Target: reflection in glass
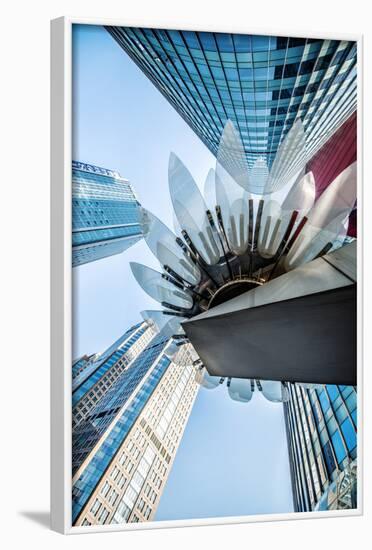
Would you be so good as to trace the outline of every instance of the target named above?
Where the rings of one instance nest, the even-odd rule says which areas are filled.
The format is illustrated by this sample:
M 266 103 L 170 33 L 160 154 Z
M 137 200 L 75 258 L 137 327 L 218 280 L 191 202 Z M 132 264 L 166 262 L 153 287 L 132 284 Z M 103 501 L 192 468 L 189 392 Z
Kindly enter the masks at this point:
M 175 154 L 171 153 L 169 161 L 169 189 L 174 210 L 181 228 L 186 231 L 192 242 L 206 263 L 212 265 L 217 263 L 222 254 L 218 240 L 216 241 L 206 214 L 207 207 L 201 194 L 196 184 L 189 171 Z
M 228 392 L 230 397 L 235 401 L 245 402 L 249 402 L 252 398 L 253 393 L 252 388 L 251 379 L 232 378 L 228 387 Z
M 217 377 L 209 375 L 205 367 L 201 367 L 203 368 L 197 370 L 195 374 L 195 380 L 198 384 L 207 389 L 213 389 L 217 387 L 220 383 L 220 377 Z
M 283 386 L 282 382 L 274 381 L 261 380 L 260 382 L 262 389 L 262 393 L 267 400 L 274 402 L 281 402 L 288 401 L 289 397 L 287 389 Z
M 193 299 L 184 291 L 176 287 L 171 283 L 165 280 L 160 273 L 144 265 L 133 262 L 131 262 L 130 265 L 132 272 L 138 283 L 147 294 L 155 300 L 161 303 L 165 302 L 180 308 L 189 309 L 193 306 Z
M 176 237 L 158 218 L 148 211 L 143 208 L 141 210 L 141 225 L 143 232 L 144 238 L 151 251 L 157 258 L 162 266 L 168 266 L 185 280 L 191 284 L 197 284 L 200 279 L 200 272 L 198 267 L 183 253 L 181 249 L 176 243 Z

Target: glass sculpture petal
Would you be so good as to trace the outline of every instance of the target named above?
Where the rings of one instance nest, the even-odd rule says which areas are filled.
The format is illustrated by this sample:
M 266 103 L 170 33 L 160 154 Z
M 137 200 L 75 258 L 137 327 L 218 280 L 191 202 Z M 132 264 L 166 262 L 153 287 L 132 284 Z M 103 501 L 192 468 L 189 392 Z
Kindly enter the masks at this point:
M 258 251 L 263 257 L 268 258 L 274 256 L 281 242 L 288 225 L 288 216 L 284 217 L 282 214 L 282 209 L 280 205 L 277 201 L 271 200 L 266 202 L 264 206 L 260 225 L 258 241 Z
M 251 381 L 250 379 L 232 378 L 229 385 L 228 389 L 229 397 L 235 401 L 244 402 L 249 402 L 252 398 L 253 393 L 252 388 Z
M 353 163 L 347 168 L 327 187 L 308 214 L 308 220 L 300 234 L 289 251 L 285 260 L 284 265 L 287 270 L 292 269 L 315 258 L 317 255 L 321 254 L 324 248 L 335 244 L 340 235 L 344 234 L 345 228 L 345 221 L 350 214 L 356 201 L 356 163 Z
M 330 252 L 336 250 L 344 245 L 347 237 L 347 235 L 349 224 L 349 217 L 347 217 L 342 223 L 342 228 L 341 228 L 339 233 L 333 243 L 333 245 L 331 249 L 330 248 Z
M 210 211 L 213 217 L 216 227 L 218 227 L 218 223 L 215 208 L 217 204 L 216 193 L 216 187 L 215 180 L 216 176 L 215 171 L 212 167 L 208 173 L 205 181 L 204 188 L 204 197 L 207 207 Z
M 181 237 L 182 237 L 182 230 L 179 223 L 175 213 L 173 209 L 172 211 L 172 214 L 173 230 L 176 236 Z
M 182 352 L 182 346 L 179 346 L 175 340 L 172 340 L 167 346 L 164 351 L 164 354 L 171 360 L 174 365 L 179 366 L 187 366 L 190 362 L 190 358 L 183 353 Z
M 226 172 L 223 180 L 216 173 L 215 177 L 216 195 L 217 203 L 220 207 L 222 220 L 227 238 L 231 249 L 235 254 L 240 255 L 246 252 L 248 246 L 249 230 L 249 193 L 236 183 Z M 224 169 L 219 170 L 221 174 Z
M 145 310 L 141 311 L 141 315 L 144 321 L 145 321 L 159 333 L 165 325 L 169 322 L 169 318 L 164 314 L 162 310 Z
M 316 193 L 315 180 L 312 172 L 309 172 L 303 176 L 302 172 L 296 180 L 282 204 L 282 210 L 289 212 L 298 211 L 299 213 L 298 220 L 307 215 L 310 210 L 314 205 Z
M 148 211 L 142 208 L 140 217 L 144 238 L 151 251 L 157 258 L 162 266 L 168 266 L 185 280 L 193 285 L 197 284 L 200 280 L 201 275 L 198 267 L 183 253 L 181 249 L 176 243 L 176 237 L 158 218 Z
M 165 326 L 167 326 L 167 330 L 172 334 L 169 335 L 180 334 L 184 334 L 183 327 L 182 329 L 181 323 L 187 319 L 185 317 L 173 316 L 165 315 L 162 310 L 146 310 L 141 312 L 141 315 L 144 320 L 158 332 L 164 329 Z
M 222 253 L 219 243 L 215 239 L 206 214 L 207 207 L 201 194 L 196 184 L 189 171 L 175 154 L 171 153 L 169 161 L 169 189 L 174 210 L 181 228 L 187 232 L 192 242 L 206 263 L 212 265 L 217 263 Z
M 316 202 L 314 206 L 309 213 L 308 220 L 311 225 L 320 229 L 324 228 L 330 224 L 334 219 L 344 213 L 344 217 L 349 215 L 355 204 L 357 191 L 357 169 L 356 162 L 354 162 L 336 177 L 333 181 L 323 192 Z
M 287 255 L 284 262 L 284 266 L 287 271 L 309 262 L 318 256 L 330 251 L 340 235 L 344 230 L 344 225 L 345 215 L 342 213 L 337 217 L 324 229 L 320 229 L 307 222 L 300 234 L 292 246 Z
M 288 397 L 285 392 L 283 395 L 283 386 L 281 382 L 275 381 L 259 380 L 262 388 L 262 393 L 267 400 L 274 402 L 281 402 Z
M 195 380 L 198 384 L 207 389 L 215 389 L 220 383 L 220 377 L 217 377 L 209 375 L 205 367 L 201 368 L 203 369 L 198 369 L 195 374 Z
M 245 151 L 241 139 L 232 122 L 228 120 L 224 128 L 220 141 L 217 155 L 216 172 L 218 177 L 225 183 L 225 180 L 233 179 L 237 184 L 247 191 L 261 193 L 261 188 L 254 189 L 254 182 L 250 181 L 248 166 Z
M 256 189 L 259 190 L 259 194 L 263 194 L 265 190 L 269 176 L 269 170 L 265 158 L 258 158 L 254 163 L 250 173 L 250 180 L 254 183 L 255 187 L 255 191 L 251 192 L 257 192 Z
M 171 283 L 162 278 L 162 275 L 158 272 L 146 266 L 131 261 L 130 266 L 133 274 L 138 283 L 147 294 L 155 300 L 159 302 L 166 302 L 177 307 L 189 309 L 193 306 L 193 301 L 189 294 L 182 290 L 176 287 Z
M 298 119 L 293 125 L 286 135 L 279 147 L 275 156 L 265 188 L 264 193 L 271 193 L 280 190 L 286 184 L 305 167 L 307 161 L 305 131 L 301 119 Z

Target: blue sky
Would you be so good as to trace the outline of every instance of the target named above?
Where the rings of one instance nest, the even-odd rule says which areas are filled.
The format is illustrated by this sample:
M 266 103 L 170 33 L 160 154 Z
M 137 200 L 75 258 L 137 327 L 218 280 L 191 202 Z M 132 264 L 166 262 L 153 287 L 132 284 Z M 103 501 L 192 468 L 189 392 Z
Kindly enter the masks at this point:
M 100 27 L 77 25 L 73 32 L 73 159 L 117 170 L 131 182 L 142 204 L 172 228 L 172 209 L 168 191 L 167 172 L 169 154 L 173 150 L 188 167 L 202 189 L 209 167 L 215 166 L 215 159 L 189 127 L 104 29 Z M 224 386 L 212 391 L 200 390 L 158 509 L 156 520 L 216 517 L 269 513 L 293 512 L 283 411 L 281 405 L 270 403 L 257 394 L 249 405 L 231 401 Z M 104 350 L 130 326 L 140 320 L 139 312 L 144 309 L 159 309 L 159 305 L 143 292 L 130 273 L 129 261 L 137 261 L 158 269 L 158 263 L 142 240 L 122 254 L 73 269 L 73 357 Z

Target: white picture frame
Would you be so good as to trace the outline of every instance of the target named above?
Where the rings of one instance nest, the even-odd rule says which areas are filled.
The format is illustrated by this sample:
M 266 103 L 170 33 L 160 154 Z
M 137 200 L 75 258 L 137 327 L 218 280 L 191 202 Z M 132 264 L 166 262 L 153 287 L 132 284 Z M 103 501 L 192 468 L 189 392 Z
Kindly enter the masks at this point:
M 358 507 L 352 510 L 230 517 L 115 525 L 82 527 L 73 527 L 71 520 L 71 404 L 72 315 L 71 236 L 71 161 L 72 103 L 71 99 L 72 85 L 71 59 L 72 53 L 72 24 L 134 26 L 132 22 L 116 19 L 61 17 L 51 22 L 51 216 L 52 221 L 51 246 L 51 462 L 51 528 L 61 533 L 69 534 L 177 527 L 286 520 L 291 519 L 313 519 L 329 517 L 362 515 L 363 490 L 363 381 L 362 326 L 363 304 L 362 256 L 363 238 L 362 230 L 363 220 L 363 197 L 362 180 L 363 174 L 362 115 L 363 109 L 361 88 L 362 78 L 363 40 L 362 35 L 311 33 L 312 38 L 346 39 L 356 41 L 358 50 L 358 111 L 357 116 L 358 138 L 358 276 L 358 385 L 362 391 L 358 391 Z M 304 36 L 292 29 L 268 29 L 264 33 L 261 28 L 256 34 L 274 34 L 280 36 Z M 186 30 L 231 31 L 232 29 L 213 28 L 213 24 L 201 29 L 190 28 L 175 20 L 173 27 Z M 255 29 L 242 27 L 232 31 L 255 34 Z M 137 26 L 163 28 L 144 20 Z

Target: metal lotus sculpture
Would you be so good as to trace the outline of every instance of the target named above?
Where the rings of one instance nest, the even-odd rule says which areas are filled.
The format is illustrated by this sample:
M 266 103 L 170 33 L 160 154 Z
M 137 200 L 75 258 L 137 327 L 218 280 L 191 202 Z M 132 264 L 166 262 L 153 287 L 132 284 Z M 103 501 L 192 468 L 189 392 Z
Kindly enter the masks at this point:
M 170 195 L 174 211 L 176 228 L 174 233 L 149 211 L 141 208 L 141 223 L 145 241 L 159 262 L 160 272 L 135 262 L 131 264 L 133 275 L 144 291 L 162 305 L 162 315 L 172 319 L 172 330 L 181 346 L 187 341 L 181 323 L 272 280 L 343 245 L 346 238 L 349 216 L 356 202 L 356 163 L 352 164 L 337 177 L 316 201 L 316 188 L 313 174 L 305 171 L 307 160 L 305 135 L 302 123 L 299 119 L 285 136 L 270 167 L 263 158 L 248 166 L 242 142 L 231 121 L 227 122 L 220 141 L 215 168 L 211 168 L 205 182 L 203 195 L 188 169 L 174 153 L 170 154 L 168 174 Z M 261 381 L 246 379 L 227 379 L 228 391 L 233 400 L 249 402 L 255 388 L 271 401 L 285 401 L 287 397 L 285 385 L 281 382 Z M 199 359 L 195 359 L 196 379 L 205 388 L 216 388 L 225 379 L 209 375 Z M 153 315 L 159 319 L 160 312 L 146 312 L 147 318 Z

